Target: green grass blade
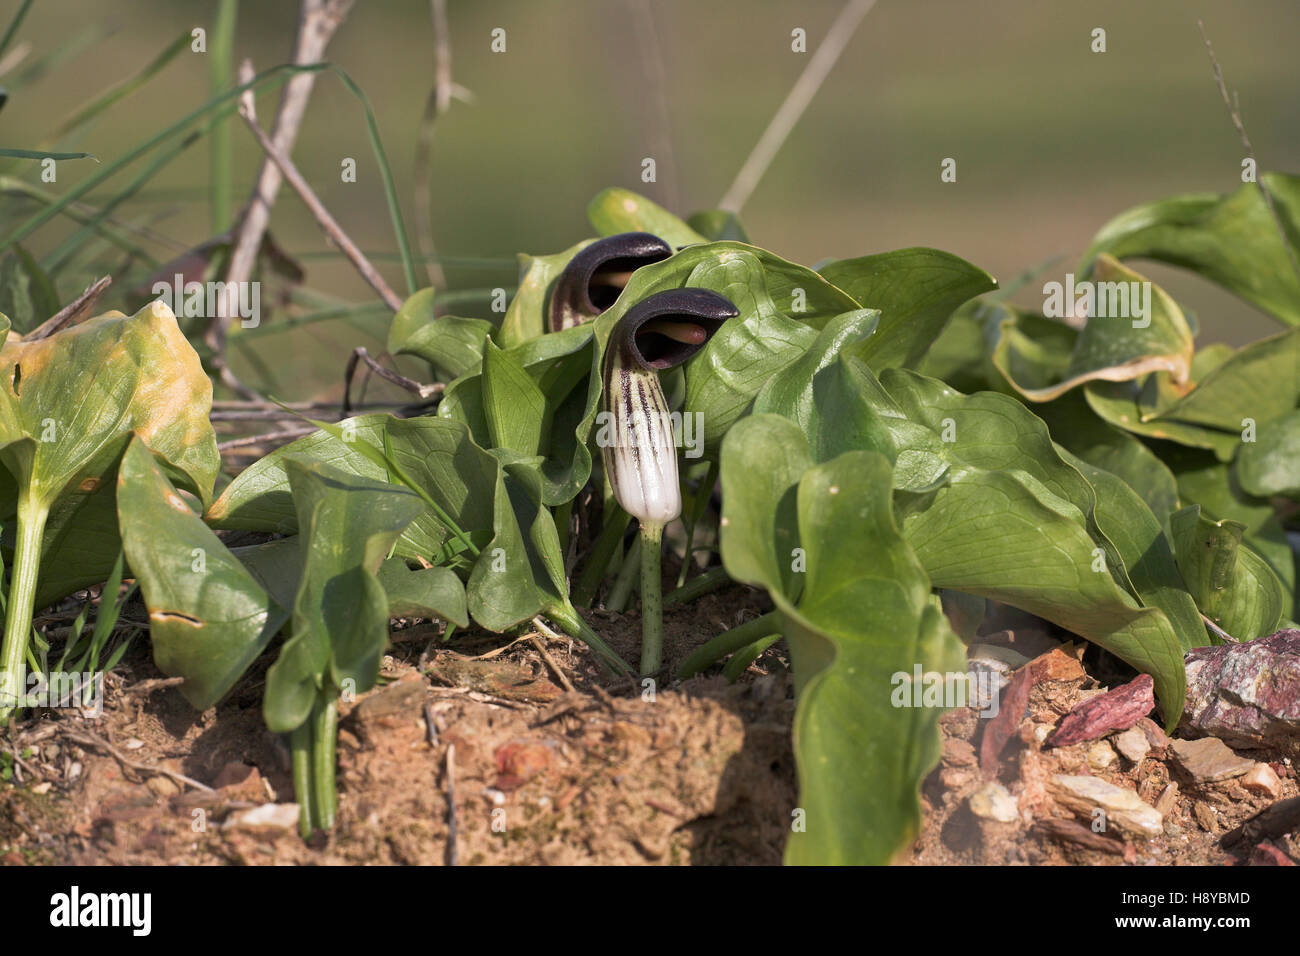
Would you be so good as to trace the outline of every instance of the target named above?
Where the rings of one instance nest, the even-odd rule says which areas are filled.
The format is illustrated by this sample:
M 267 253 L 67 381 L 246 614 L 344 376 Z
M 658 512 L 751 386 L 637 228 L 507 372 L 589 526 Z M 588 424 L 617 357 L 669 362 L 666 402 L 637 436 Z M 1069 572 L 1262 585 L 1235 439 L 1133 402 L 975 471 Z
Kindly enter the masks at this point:
M 0 42 L 0 56 L 4 53 L 14 37 L 19 27 L 26 16 L 32 4 L 33 0 L 24 0 L 10 22 Z
M 134 75 L 123 80 L 106 90 L 67 119 L 50 138 L 51 143 L 62 140 L 99 115 L 128 97 L 139 89 L 166 66 L 181 52 L 189 47 L 192 41 L 189 29 L 182 33 L 152 61 Z
M 105 205 L 96 212 L 85 225 L 69 236 L 54 250 L 42 259 L 42 265 L 50 275 L 55 275 L 65 267 L 83 244 L 95 235 L 95 228 L 119 206 L 132 197 L 160 171 L 213 127 L 214 123 L 202 130 L 193 132 L 175 145 L 154 158 L 144 170 Z
M 7 148 L 0 148 L 0 156 L 20 159 L 43 160 L 47 159 L 62 160 L 74 160 L 90 158 L 99 164 L 99 159 L 89 152 L 53 152 L 49 151 Z

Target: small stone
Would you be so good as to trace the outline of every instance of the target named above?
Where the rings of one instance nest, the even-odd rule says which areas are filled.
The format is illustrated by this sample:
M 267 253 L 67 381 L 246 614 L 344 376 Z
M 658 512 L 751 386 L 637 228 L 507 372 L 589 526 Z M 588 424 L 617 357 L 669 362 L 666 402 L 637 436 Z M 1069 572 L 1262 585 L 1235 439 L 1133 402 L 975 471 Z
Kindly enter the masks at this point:
M 1059 804 L 1091 819 L 1096 808 L 1104 811 L 1108 825 L 1133 836 L 1148 839 L 1158 837 L 1163 832 L 1163 818 L 1158 811 L 1141 800 L 1134 791 L 1120 788 L 1096 777 L 1058 774 L 1049 782 L 1049 789 Z
M 43 781 L 31 787 L 31 790 L 34 794 L 43 795 L 49 792 L 52 788 L 52 783 L 48 781 Z
M 498 772 L 495 788 L 502 791 L 517 789 L 550 766 L 553 760 L 551 750 L 544 743 L 522 739 L 515 739 L 495 750 L 494 758 Z M 642 728 L 630 724 L 626 726 L 642 733 L 648 742 L 649 734 Z
M 950 737 L 944 740 L 942 751 L 942 762 L 946 765 L 954 767 L 974 767 L 976 763 L 976 756 L 974 747 L 968 741 Z
M 127 740 L 124 745 L 125 749 L 135 751 L 133 750 L 138 750 L 144 747 L 144 741 L 134 737 Z
M 167 797 L 173 796 L 181 792 L 178 785 L 168 777 L 160 775 L 149 777 L 146 785 L 150 791 L 160 796 Z
M 1150 675 L 1142 674 L 1130 682 L 1112 690 L 1093 695 L 1074 707 L 1061 721 L 1057 730 L 1048 741 L 1049 745 L 1059 747 L 1097 739 L 1113 731 L 1129 729 L 1154 708 L 1153 680 Z
M 1117 758 L 1115 751 L 1106 741 L 1100 740 L 1093 743 L 1087 751 L 1087 760 L 1089 767 L 1095 771 L 1103 771 L 1112 765 Z
M 1186 655 L 1187 700 L 1181 725 L 1199 733 L 1211 735 L 1238 746 L 1280 749 L 1294 757 L 1300 754 L 1300 629 L 1287 629 L 1246 642 L 1198 648 Z
M 1131 763 L 1135 765 L 1140 764 L 1149 752 L 1151 747 L 1146 734 L 1141 728 L 1135 726 L 1117 735 L 1114 739 L 1115 746 L 1124 757 Z
M 1043 744 L 1051 733 L 1053 728 L 1050 724 L 1036 724 L 1033 728 L 1033 738 L 1039 745 Z
M 1276 800 L 1281 794 L 1282 785 L 1280 780 L 1269 764 L 1265 763 L 1258 763 L 1242 777 L 1241 783 L 1247 790 L 1265 795 Z
M 1248 772 L 1255 766 L 1255 762 L 1236 754 L 1217 738 L 1208 737 L 1196 740 L 1172 740 L 1172 748 L 1175 759 L 1182 768 L 1199 783 L 1217 782 L 1241 776 Z
M 973 773 L 967 769 L 952 767 L 945 767 L 940 770 L 940 782 L 946 790 L 957 791 L 964 789 L 973 779 Z
M 1207 832 L 1213 832 L 1217 823 L 1217 814 L 1215 810 L 1207 804 L 1202 802 L 1196 802 L 1193 808 L 1193 814 L 1197 822 L 1201 829 Z
M 1153 754 L 1158 757 L 1163 757 L 1170 744 L 1170 739 L 1165 733 L 1162 727 L 1149 717 L 1145 717 L 1135 725 L 1144 732 Z
M 256 807 L 233 812 L 223 824 L 223 829 L 235 829 L 266 833 L 275 833 L 295 829 L 298 825 L 300 812 L 298 803 L 282 803 L 280 804 L 266 804 Z
M 970 809 L 976 816 L 1001 823 L 1013 823 L 1019 821 L 1019 813 L 1016 800 L 1002 784 L 991 780 L 974 792 L 969 800 Z
M 1009 677 L 1010 673 L 1028 663 L 1030 659 L 1017 651 L 1007 647 L 988 644 L 972 644 L 968 649 L 967 653 L 969 662 L 978 661 L 988 663 L 992 668 L 1001 671 L 1004 677 Z
M 1164 789 L 1158 798 L 1155 804 L 1155 809 L 1163 816 L 1168 816 L 1174 808 L 1178 792 L 1178 786 L 1176 782 L 1171 781 Z

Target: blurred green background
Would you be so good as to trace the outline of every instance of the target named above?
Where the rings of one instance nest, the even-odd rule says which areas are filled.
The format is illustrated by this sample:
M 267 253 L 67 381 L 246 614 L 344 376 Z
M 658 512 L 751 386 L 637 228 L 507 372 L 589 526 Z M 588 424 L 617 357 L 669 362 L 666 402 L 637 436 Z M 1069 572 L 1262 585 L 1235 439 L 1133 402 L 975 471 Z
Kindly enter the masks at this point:
M 1182 192 L 1226 192 L 1238 187 L 1243 149 L 1219 96 L 1195 20 L 1203 17 L 1263 168 L 1300 172 L 1300 58 L 1296 54 L 1300 7 L 1296 0 L 1047 3 L 1004 0 L 879 0 L 741 213 L 752 240 L 801 263 L 922 244 L 950 250 L 1006 280 L 1059 254 L 1065 257 L 1016 298 L 1040 306 L 1042 280 L 1063 277 L 1099 226 L 1128 206 Z M 584 205 L 604 185 L 630 187 L 683 214 L 715 206 L 842 6 L 840 2 L 557 0 L 449 0 L 453 78 L 475 95 L 473 103 L 455 102 L 435 130 L 432 210 L 436 246 L 453 289 L 514 284 L 517 252 L 556 252 L 589 234 Z M 180 0 L 37 0 L 3 59 L 26 53 L 0 79 L 7 86 L 41 57 L 63 50 L 62 59 L 15 88 L 0 114 L 0 146 L 34 148 L 78 108 L 152 59 L 183 31 L 212 24 L 217 3 Z M 413 159 L 420 120 L 434 77 L 434 49 L 429 4 L 420 0 L 358 0 L 329 49 L 329 59 L 350 73 L 373 103 L 414 241 Z M 334 76 L 320 75 L 293 157 L 337 219 L 404 295 L 396 248 L 360 106 Z M 268 383 L 244 354 L 234 360 L 242 376 L 292 399 L 339 393 L 344 360 L 355 345 L 381 349 L 386 319 L 374 315 L 353 325 L 334 322 L 254 340 L 255 358 L 276 380 Z M 109 162 L 208 99 L 208 58 L 186 49 L 149 83 L 59 147 L 86 150 Z M 149 225 L 160 261 L 209 238 L 208 151 L 201 139 L 113 214 L 121 220 Z M 275 208 L 271 231 L 305 265 L 309 287 L 350 302 L 374 301 L 374 294 L 329 247 L 304 206 L 286 187 Z M 1197 279 L 1153 265 L 1148 273 L 1197 314 L 1205 341 L 1242 343 L 1280 328 L 1256 310 Z M 234 54 L 264 69 L 288 59 L 298 13 L 292 0 L 245 0 L 239 6 Z M 247 197 L 261 156 L 247 129 L 231 120 L 236 206 Z M 100 168 L 87 161 L 60 163 L 54 192 L 63 192 Z M 75 226 L 61 219 L 24 243 L 34 254 L 50 250 Z M 144 164 L 138 162 L 87 198 L 102 206 Z M 0 207 L 6 231 L 37 208 L 11 198 Z M 82 275 L 56 277 L 64 302 L 82 290 Z M 264 127 L 273 119 L 278 91 L 258 98 Z M 642 157 L 657 159 L 658 183 L 640 182 Z M 807 30 L 809 54 L 791 52 L 791 30 Z M 341 183 L 340 162 L 356 158 L 359 182 Z M 940 182 L 940 161 L 956 158 L 958 182 Z M 1107 30 L 1107 53 L 1089 52 L 1094 27 Z M 26 163 L 8 172 L 38 184 L 38 164 Z M 506 29 L 507 52 L 490 52 L 490 32 Z M 0 30 L 19 4 L 0 2 Z

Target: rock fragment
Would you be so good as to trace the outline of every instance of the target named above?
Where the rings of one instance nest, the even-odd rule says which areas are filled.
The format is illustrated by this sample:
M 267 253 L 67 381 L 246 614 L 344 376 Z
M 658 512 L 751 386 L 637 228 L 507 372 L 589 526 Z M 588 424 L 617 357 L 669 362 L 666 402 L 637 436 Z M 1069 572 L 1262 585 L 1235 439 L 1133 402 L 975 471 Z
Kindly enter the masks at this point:
M 1150 751 L 1151 747 L 1146 734 L 1141 727 L 1134 726 L 1117 735 L 1114 739 L 1115 745 L 1121 755 L 1133 765 L 1140 764 Z
M 1241 781 L 1243 786 L 1250 791 L 1263 794 L 1273 799 L 1277 799 L 1281 795 L 1282 785 L 1277 775 L 1267 763 L 1258 763 L 1243 776 Z
M 1172 742 L 1172 750 L 1176 763 L 1198 783 L 1210 783 L 1223 781 L 1244 775 L 1255 766 L 1255 762 L 1236 754 L 1217 738 L 1208 737 L 1195 740 L 1176 740 Z
M 1197 648 L 1185 656 L 1188 692 L 1181 726 L 1191 733 L 1221 738 L 1232 745 L 1278 749 L 1294 757 L 1300 755 L 1300 630 L 1287 629 L 1248 642 Z
M 1117 757 L 1115 751 L 1106 740 L 1097 740 L 1089 748 L 1086 755 L 1087 763 L 1092 770 L 1098 772 L 1106 770 L 1116 761 Z
M 280 804 L 268 804 L 232 812 L 223 824 L 224 830 L 240 830 L 266 834 L 273 834 L 290 830 L 297 827 L 299 819 L 299 805 L 295 803 L 282 803 Z
M 969 799 L 970 809 L 976 816 L 1001 823 L 1013 823 L 1019 821 L 1019 813 L 1016 800 L 1003 785 L 995 781 L 990 781 L 974 792 Z
M 1104 812 L 1107 825 L 1132 836 L 1147 839 L 1159 836 L 1163 829 L 1163 819 L 1158 811 L 1141 800 L 1134 791 L 1121 788 L 1095 777 L 1058 774 L 1049 782 L 1048 789 L 1059 804 L 1090 819 L 1094 819 L 1094 811 L 1099 809 Z
M 1113 731 L 1129 729 L 1154 708 L 1153 679 L 1144 673 L 1128 683 L 1103 694 L 1092 697 L 1078 705 L 1062 719 L 1056 731 L 1047 741 L 1048 746 L 1059 747 L 1097 739 Z

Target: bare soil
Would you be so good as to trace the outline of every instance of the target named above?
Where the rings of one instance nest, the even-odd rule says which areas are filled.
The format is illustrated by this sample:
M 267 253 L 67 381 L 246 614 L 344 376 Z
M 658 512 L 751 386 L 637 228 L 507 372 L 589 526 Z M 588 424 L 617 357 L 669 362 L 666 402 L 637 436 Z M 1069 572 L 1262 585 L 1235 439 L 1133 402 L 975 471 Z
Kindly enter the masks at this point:
M 293 800 L 287 748 L 263 723 L 260 710 L 264 669 L 253 670 L 218 707 L 199 715 L 154 668 L 143 641 L 109 679 L 103 718 L 91 722 L 70 711 L 36 711 L 0 737 L 0 748 L 14 754 L 12 779 L 0 786 L 0 859 L 6 864 L 778 864 L 797 795 L 790 733 L 795 701 L 783 643 L 767 651 L 734 686 L 717 676 L 675 682 L 664 676 L 654 694 L 606 676 L 583 645 L 538 635 L 514 640 L 472 631 L 445 644 L 428 624 L 395 630 L 381 686 L 343 707 L 338 758 L 339 820 L 334 832 L 303 843 L 289 819 L 257 823 L 258 808 Z M 1262 861 L 1241 825 L 1300 793 L 1291 765 L 1267 753 L 1284 786 L 1277 799 L 1248 791 L 1236 780 L 1201 786 L 1182 778 L 1166 753 L 1154 751 L 1136 766 L 1121 757 L 1103 770 L 1088 765 L 1089 743 L 1045 750 L 1039 738 L 1082 697 L 1121 679 L 1087 656 L 1076 676 L 1036 685 L 1026 714 L 1000 755 L 994 776 L 1018 799 L 1020 819 L 1002 824 L 971 813 L 969 796 L 986 783 L 976 756 L 988 722 L 966 707 L 944 715 L 944 759 L 923 784 L 924 830 L 897 862 L 915 864 L 1238 864 Z M 1044 785 L 1053 773 L 1093 774 L 1132 790 L 1165 813 L 1164 835 L 1137 843 L 1112 835 L 1082 837 L 1089 821 L 1054 804 Z M 735 586 L 665 613 L 666 673 L 708 637 L 767 610 L 762 594 Z M 587 619 L 625 657 L 636 659 L 639 617 L 594 612 Z M 1270 834 L 1274 863 L 1300 858 L 1295 834 Z

